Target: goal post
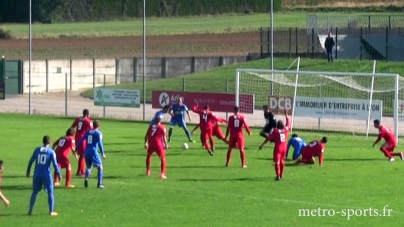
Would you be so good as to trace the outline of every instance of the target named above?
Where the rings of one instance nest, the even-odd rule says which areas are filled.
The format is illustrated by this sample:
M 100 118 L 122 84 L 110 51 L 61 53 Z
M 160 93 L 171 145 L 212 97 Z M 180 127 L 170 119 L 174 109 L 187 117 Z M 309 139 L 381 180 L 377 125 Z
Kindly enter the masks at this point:
M 285 110 L 291 114 L 292 130 L 302 130 L 312 132 L 334 131 L 366 135 L 377 134 L 377 130 L 372 130 L 370 126 L 375 119 L 380 119 L 384 125 L 393 129 L 397 137 L 400 133 L 399 128 L 399 122 L 404 120 L 404 110 L 404 100 L 404 93 L 400 93 L 400 83 L 404 86 L 404 81 L 398 74 L 384 73 L 375 73 L 375 61 L 373 72 L 366 73 L 350 72 L 326 72 L 308 71 L 290 70 L 236 69 L 236 97 L 235 101 L 236 105 L 240 105 L 240 94 L 253 94 L 255 98 L 255 110 L 261 110 L 263 105 L 268 105 L 270 109 L 276 116 L 278 120 L 283 118 Z M 265 123 L 262 112 L 254 110 L 254 114 L 246 114 L 251 125 L 262 127 Z

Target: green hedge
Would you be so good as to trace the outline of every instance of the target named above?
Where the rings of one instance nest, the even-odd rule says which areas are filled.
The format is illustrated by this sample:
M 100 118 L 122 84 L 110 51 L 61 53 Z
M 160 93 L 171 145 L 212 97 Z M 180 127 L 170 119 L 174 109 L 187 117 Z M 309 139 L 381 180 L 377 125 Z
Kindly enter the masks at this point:
M 67 0 L 32 0 L 33 21 L 44 23 L 65 22 L 88 21 L 116 20 L 117 19 L 143 17 L 143 0 Z M 270 0 L 146 0 L 146 17 L 153 17 L 193 16 L 204 15 L 214 15 L 228 13 L 260 13 L 269 12 L 270 8 Z M 28 15 L 29 5 L 28 0 L 15 0 L 3 1 L 0 1 L 0 23 L 24 23 L 28 22 Z M 280 10 L 282 5 L 282 0 L 274 0 L 274 10 Z

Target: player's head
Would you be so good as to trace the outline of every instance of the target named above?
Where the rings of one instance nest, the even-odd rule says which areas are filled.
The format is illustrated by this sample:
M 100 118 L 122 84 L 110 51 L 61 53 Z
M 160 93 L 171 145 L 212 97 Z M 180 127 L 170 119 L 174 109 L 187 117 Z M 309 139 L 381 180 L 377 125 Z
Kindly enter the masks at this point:
M 88 117 L 89 115 L 89 110 L 88 109 L 84 109 L 83 111 L 83 115 L 84 117 Z
M 183 97 L 179 97 L 178 100 L 178 104 L 182 105 L 181 104 L 183 103 L 184 99 Z
M 326 144 L 328 140 L 328 138 L 327 137 L 323 137 L 321 140 L 321 143 Z
M 298 137 L 298 135 L 296 134 L 292 134 L 292 138 Z
M 277 129 L 284 129 L 285 128 L 284 124 L 282 120 L 278 120 L 277 123 Z
M 240 107 L 236 106 L 234 108 L 234 114 L 238 114 L 239 112 L 239 108 Z
M 380 124 L 380 120 L 377 119 L 372 122 L 374 122 L 374 126 L 375 128 L 379 128 Z
M 46 135 L 43 137 L 43 145 L 45 146 L 50 144 L 50 137 Z
M 162 119 L 163 118 L 157 117 L 154 119 L 155 124 L 156 123 L 157 124 L 161 123 Z
M 209 105 L 205 105 L 204 108 L 204 110 L 209 110 L 210 109 Z
M 100 127 L 100 123 L 99 120 L 94 120 L 93 123 L 93 128 L 96 129 Z
M 262 106 L 264 112 L 267 112 L 269 109 L 267 105 L 263 105 L 265 106 Z
M 168 112 L 170 108 L 170 106 L 169 105 L 165 105 L 162 110 L 163 110 L 164 113 L 168 113 Z
M 69 128 L 66 132 L 66 136 L 73 136 L 75 134 L 75 130 L 73 128 Z
M 4 163 L 3 160 L 0 160 L 0 174 L 2 172 L 4 167 Z

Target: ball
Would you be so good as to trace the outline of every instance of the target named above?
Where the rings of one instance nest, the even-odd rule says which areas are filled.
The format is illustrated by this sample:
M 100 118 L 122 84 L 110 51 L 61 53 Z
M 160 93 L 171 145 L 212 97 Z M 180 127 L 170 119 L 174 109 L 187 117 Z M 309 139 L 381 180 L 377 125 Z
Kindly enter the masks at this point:
M 182 150 L 183 149 L 185 150 L 189 148 L 188 144 L 186 143 L 185 142 L 182 146 Z

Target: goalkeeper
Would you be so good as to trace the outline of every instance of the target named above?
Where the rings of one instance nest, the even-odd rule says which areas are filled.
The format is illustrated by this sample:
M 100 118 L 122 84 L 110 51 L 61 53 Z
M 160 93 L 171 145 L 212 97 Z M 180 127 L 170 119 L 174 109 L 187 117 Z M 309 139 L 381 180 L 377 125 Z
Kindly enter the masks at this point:
M 264 137 L 266 139 L 269 135 L 272 130 L 276 127 L 276 119 L 272 112 L 269 109 L 267 105 L 264 105 L 263 108 L 264 113 L 264 117 L 266 122 L 265 126 L 263 128 L 260 133 L 260 136 Z

